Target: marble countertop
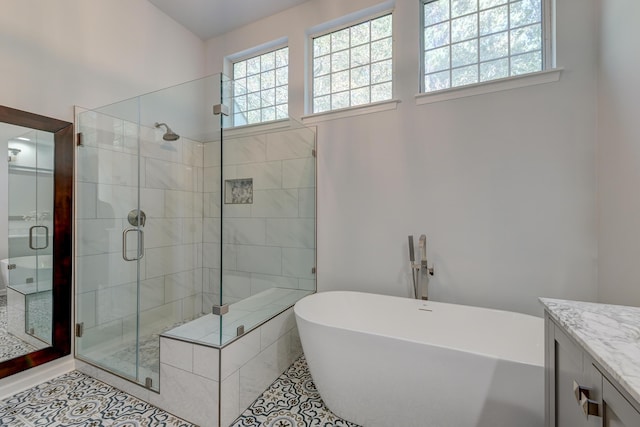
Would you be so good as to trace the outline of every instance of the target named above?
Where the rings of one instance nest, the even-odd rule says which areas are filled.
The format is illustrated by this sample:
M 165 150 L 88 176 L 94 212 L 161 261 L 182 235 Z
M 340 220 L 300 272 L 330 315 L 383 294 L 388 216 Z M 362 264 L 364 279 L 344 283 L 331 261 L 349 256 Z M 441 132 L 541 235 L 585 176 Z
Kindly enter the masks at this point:
M 606 371 L 607 376 L 619 383 L 636 401 L 640 404 L 640 307 L 635 307 L 572 301 L 544 298 L 539 299 L 553 319 L 560 325 L 565 328 L 569 335 L 584 347 L 595 361 Z

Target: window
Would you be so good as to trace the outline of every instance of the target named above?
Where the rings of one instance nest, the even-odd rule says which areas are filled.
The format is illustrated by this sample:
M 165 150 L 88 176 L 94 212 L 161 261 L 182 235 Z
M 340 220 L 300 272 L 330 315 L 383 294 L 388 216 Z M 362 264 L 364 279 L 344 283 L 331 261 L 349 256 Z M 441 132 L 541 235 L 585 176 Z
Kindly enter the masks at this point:
M 313 55 L 312 112 L 317 113 L 392 99 L 392 16 L 389 14 L 317 37 L 312 38 Z
M 233 102 L 233 126 L 240 126 L 288 118 L 288 46 L 276 50 L 233 63 L 233 77 L 234 81 Z
M 543 39 L 542 0 L 428 0 L 423 2 L 423 92 L 429 92 L 482 82 L 543 70 Z

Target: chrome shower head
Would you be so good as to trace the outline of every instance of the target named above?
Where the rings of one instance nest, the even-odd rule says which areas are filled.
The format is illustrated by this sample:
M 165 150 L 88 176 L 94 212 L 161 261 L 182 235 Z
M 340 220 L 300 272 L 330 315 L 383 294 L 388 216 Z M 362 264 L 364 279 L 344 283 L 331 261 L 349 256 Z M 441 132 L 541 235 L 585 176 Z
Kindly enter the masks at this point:
M 174 141 L 179 140 L 180 136 L 174 132 L 164 123 L 157 123 L 156 121 L 155 126 L 157 128 L 164 126 L 166 130 L 163 136 L 163 140 L 168 141 Z

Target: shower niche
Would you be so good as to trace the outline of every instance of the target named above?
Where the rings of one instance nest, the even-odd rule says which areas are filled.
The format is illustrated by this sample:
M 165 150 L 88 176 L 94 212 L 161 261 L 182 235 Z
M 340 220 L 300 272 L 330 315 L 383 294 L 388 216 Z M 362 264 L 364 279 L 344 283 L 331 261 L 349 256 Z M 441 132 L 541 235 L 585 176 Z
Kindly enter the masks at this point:
M 291 307 L 297 300 L 315 291 L 316 239 L 315 131 L 289 118 L 266 124 L 234 127 L 230 116 L 212 114 L 214 105 L 223 104 L 233 112 L 233 91 L 247 90 L 222 75 L 214 75 L 92 110 L 76 109 L 76 130 L 80 133 L 76 169 L 76 352 L 80 369 L 201 426 L 224 426 L 232 422 L 301 352 Z M 131 212 L 145 213 L 145 221 L 128 221 Z

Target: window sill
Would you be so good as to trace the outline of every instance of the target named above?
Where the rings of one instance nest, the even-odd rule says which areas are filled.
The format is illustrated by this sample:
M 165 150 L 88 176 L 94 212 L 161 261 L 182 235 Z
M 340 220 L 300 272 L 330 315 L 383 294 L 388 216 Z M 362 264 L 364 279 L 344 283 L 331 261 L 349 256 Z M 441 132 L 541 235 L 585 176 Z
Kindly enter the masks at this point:
M 301 119 L 304 124 L 312 124 L 324 121 L 344 118 L 367 114 L 396 109 L 401 100 L 394 99 L 387 101 L 382 101 L 376 103 L 330 111 L 303 116 Z
M 443 101 L 466 97 L 530 86 L 554 82 L 559 81 L 563 68 L 555 68 L 553 69 L 517 76 L 509 77 L 497 80 L 469 85 L 427 93 L 422 93 L 415 95 L 415 99 L 416 105 L 428 104 Z

